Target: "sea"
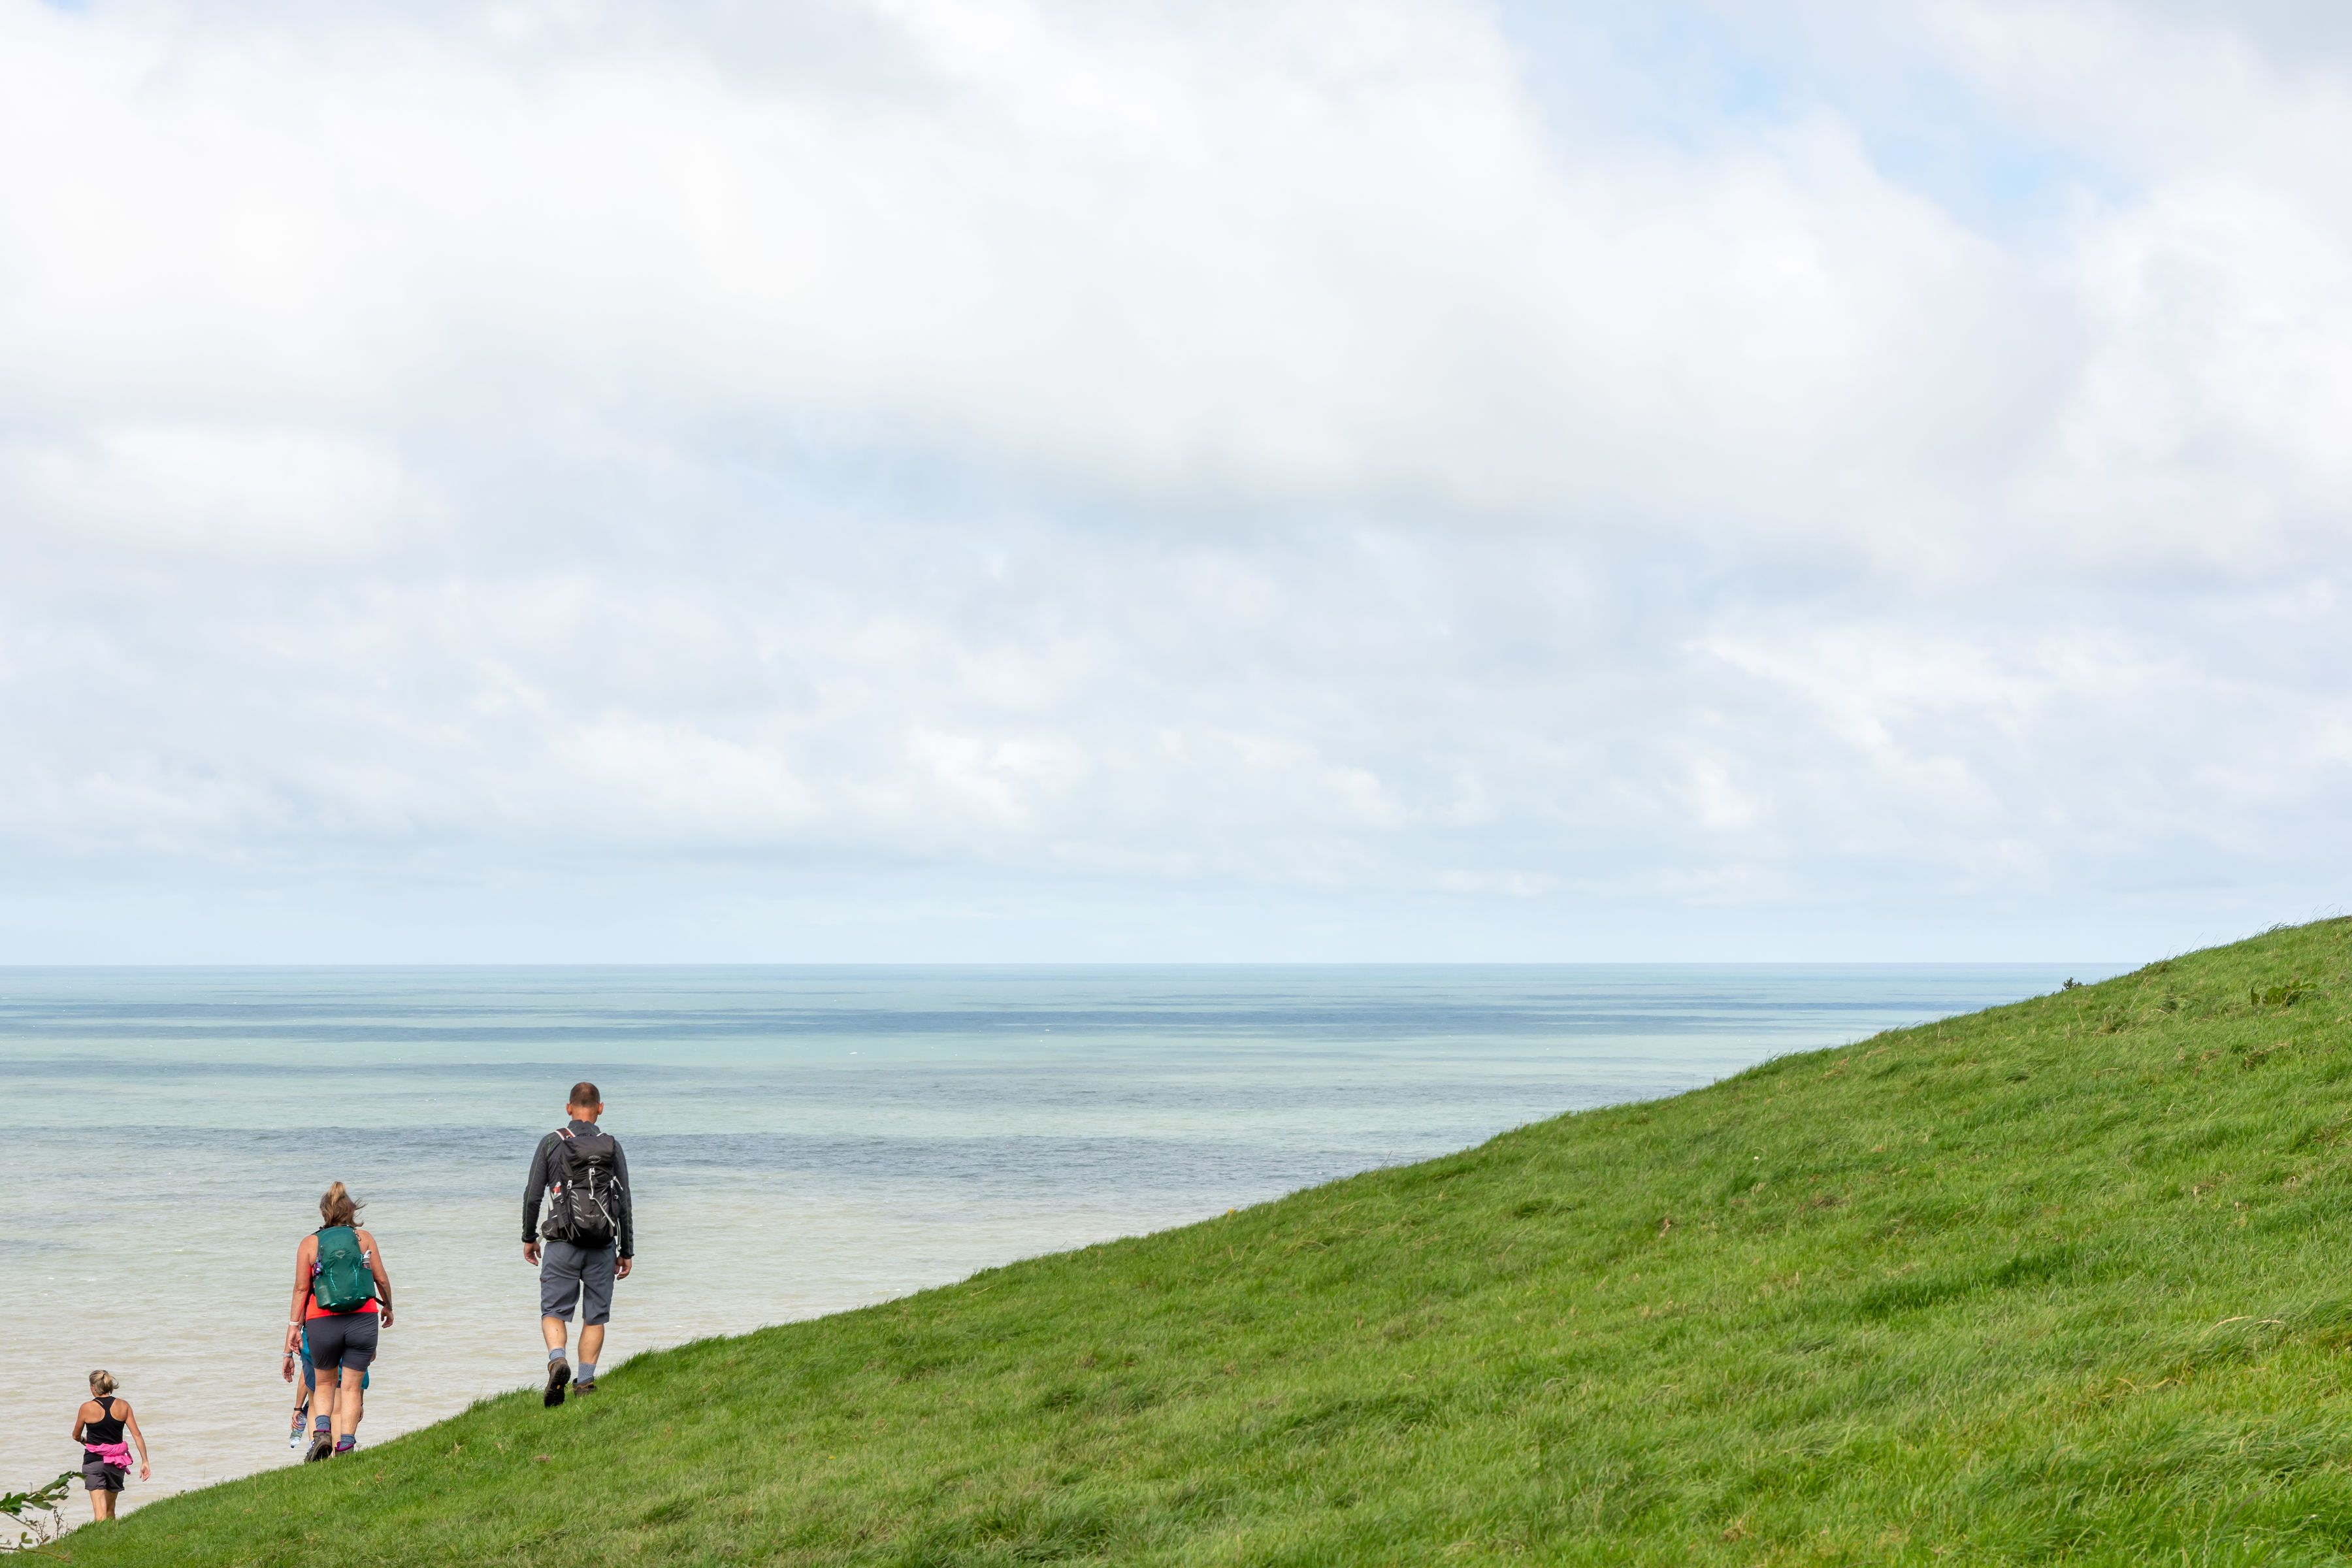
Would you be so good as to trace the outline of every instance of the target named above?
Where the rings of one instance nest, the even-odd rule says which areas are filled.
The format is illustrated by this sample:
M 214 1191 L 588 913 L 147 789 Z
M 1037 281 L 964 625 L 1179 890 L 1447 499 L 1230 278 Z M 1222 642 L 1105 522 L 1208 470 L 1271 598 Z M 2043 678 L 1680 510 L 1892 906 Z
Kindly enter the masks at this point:
M 69 1432 L 91 1368 L 111 1371 L 151 1441 L 154 1473 L 122 1505 L 293 1461 L 279 1352 L 298 1246 L 332 1180 L 361 1196 L 395 1289 L 396 1323 L 384 1332 L 360 1434 L 363 1448 L 541 1378 L 544 1359 L 520 1207 L 530 1154 L 581 1078 L 599 1084 L 635 1187 L 636 1271 L 618 1286 L 604 1366 L 651 1349 L 873 1304 L 1024 1258 L 1198 1221 L 1370 1168 L 1426 1159 L 1562 1112 L 1684 1092 L 1765 1059 L 2105 977 L 2117 965 L 1866 965 L 0 969 L 0 1491 L 79 1467 Z

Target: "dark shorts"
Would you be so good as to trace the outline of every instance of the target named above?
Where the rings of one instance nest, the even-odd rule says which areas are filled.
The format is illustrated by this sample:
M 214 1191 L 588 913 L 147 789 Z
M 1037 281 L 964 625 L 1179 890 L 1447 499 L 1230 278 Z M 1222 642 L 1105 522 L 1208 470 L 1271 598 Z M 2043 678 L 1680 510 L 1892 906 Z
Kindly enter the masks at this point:
M 604 1325 L 609 1320 L 618 1243 L 593 1251 L 559 1239 L 542 1242 L 540 1280 L 542 1316 L 570 1320 L 577 1304 L 581 1309 L 581 1321 L 585 1325 Z
M 302 1381 L 306 1392 L 316 1389 L 316 1370 L 310 1361 L 310 1343 L 307 1325 L 301 1339 Z M 370 1382 L 370 1373 L 363 1369 L 361 1388 L 364 1391 L 368 1389 Z
M 308 1319 L 303 1336 L 308 1363 L 316 1370 L 337 1368 L 365 1371 L 378 1352 L 379 1313 L 355 1312 Z
M 122 1491 L 127 1477 L 127 1469 L 108 1463 L 98 1457 L 86 1453 L 82 1472 L 86 1490 L 117 1492 Z

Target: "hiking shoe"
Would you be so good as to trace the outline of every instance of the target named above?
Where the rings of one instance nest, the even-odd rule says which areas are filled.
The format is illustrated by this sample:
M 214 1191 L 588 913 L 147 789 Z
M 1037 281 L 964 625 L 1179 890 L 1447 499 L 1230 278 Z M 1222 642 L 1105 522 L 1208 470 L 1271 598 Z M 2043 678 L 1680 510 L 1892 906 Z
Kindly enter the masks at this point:
M 314 1435 L 304 1462 L 318 1462 L 331 1458 L 334 1448 L 334 1439 L 331 1431 L 320 1431 Z
M 553 1407 L 563 1405 L 566 1395 L 566 1385 L 570 1383 L 571 1372 L 568 1363 L 562 1357 L 556 1357 L 549 1363 L 546 1386 L 543 1397 L 543 1407 Z
M 586 1395 L 593 1393 L 597 1385 L 595 1380 L 591 1379 L 574 1383 L 572 1387 L 572 1393 L 580 1395 Z

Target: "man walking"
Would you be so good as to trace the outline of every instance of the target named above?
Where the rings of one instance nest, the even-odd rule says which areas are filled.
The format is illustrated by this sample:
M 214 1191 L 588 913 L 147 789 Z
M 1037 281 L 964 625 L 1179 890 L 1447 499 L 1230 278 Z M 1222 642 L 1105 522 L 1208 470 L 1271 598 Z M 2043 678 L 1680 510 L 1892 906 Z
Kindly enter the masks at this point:
M 627 1278 L 632 1268 L 634 1234 L 626 1163 L 618 1142 L 596 1125 L 604 1109 L 596 1085 L 584 1081 L 573 1085 L 566 1108 L 567 1124 L 541 1140 L 531 1162 L 522 1215 L 525 1259 L 541 1269 L 541 1306 L 548 1361 L 544 1406 L 562 1405 L 567 1383 L 580 1394 L 593 1394 L 614 1279 Z M 577 1373 L 566 1363 L 566 1335 L 576 1303 L 582 1318 Z M 544 1219 L 540 1213 L 542 1196 L 549 1202 Z

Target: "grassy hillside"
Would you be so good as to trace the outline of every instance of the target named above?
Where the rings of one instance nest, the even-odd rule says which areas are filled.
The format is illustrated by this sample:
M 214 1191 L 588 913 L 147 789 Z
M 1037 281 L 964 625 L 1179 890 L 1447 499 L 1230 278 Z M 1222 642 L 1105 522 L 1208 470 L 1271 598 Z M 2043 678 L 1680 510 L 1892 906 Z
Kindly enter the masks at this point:
M 2168 962 L 2105 984 L 1769 1064 L 1682 1098 L 1548 1121 L 1447 1159 L 1352 1179 L 1186 1229 L 1020 1264 L 881 1308 L 637 1359 L 592 1400 L 549 1413 L 520 1394 L 352 1458 L 171 1499 L 65 1542 L 78 1568 L 131 1563 L 1452 1563 L 1520 1557 L 1574 1563 L 2336 1563 L 2352 1546 L 2352 924 L 2327 921 Z

